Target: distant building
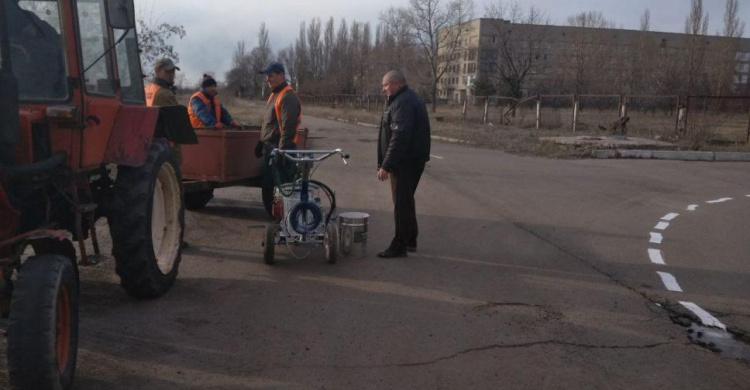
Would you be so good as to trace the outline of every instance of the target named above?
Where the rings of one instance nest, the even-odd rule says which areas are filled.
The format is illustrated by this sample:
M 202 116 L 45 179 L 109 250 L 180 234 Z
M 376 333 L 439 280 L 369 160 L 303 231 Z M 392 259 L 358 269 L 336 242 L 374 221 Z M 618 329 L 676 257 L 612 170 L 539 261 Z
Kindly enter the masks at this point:
M 522 24 L 511 23 L 505 20 L 480 18 L 462 24 L 463 33 L 446 66 L 446 71 L 438 86 L 438 98 L 445 101 L 460 102 L 472 94 L 472 85 L 479 83 L 497 88 L 496 95 L 512 95 L 573 93 L 604 94 L 689 94 L 750 93 L 750 39 L 740 38 L 736 39 L 714 36 L 697 36 L 684 34 L 614 29 Z M 439 52 L 441 60 L 448 60 L 448 50 L 443 47 Z

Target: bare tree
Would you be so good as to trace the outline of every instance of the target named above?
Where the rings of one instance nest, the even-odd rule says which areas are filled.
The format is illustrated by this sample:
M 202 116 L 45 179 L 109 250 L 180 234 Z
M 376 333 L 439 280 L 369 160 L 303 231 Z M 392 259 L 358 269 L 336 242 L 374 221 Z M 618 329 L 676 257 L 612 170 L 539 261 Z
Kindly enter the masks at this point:
M 226 75 L 227 88 L 233 91 L 241 98 L 245 96 L 252 82 L 256 75 L 252 73 L 253 69 L 252 68 L 251 59 L 246 47 L 246 44 L 244 40 L 239 40 L 236 44 L 232 58 L 232 67 Z
M 303 85 L 306 85 L 310 72 L 308 65 L 309 57 L 309 51 L 307 45 L 305 22 L 301 22 L 300 27 L 299 35 L 295 43 L 295 60 L 294 67 L 297 79 L 297 91 L 301 92 Z
M 604 16 L 602 12 L 594 11 L 587 12 L 583 12 L 567 17 L 567 24 L 570 26 L 586 28 L 615 28 L 616 26 L 615 22 L 607 20 Z
M 312 78 L 317 81 L 321 78 L 324 72 L 323 65 L 323 48 L 321 40 L 321 21 L 317 18 L 313 18 L 310 22 L 307 31 L 307 50 L 309 71 Z
M 288 79 L 291 85 L 298 89 L 298 83 L 297 71 L 298 71 L 296 66 L 298 63 L 296 56 L 296 51 L 294 45 L 291 45 L 286 48 L 279 51 L 277 58 L 278 62 L 282 63 L 285 67 Z
M 699 92 L 699 84 L 705 69 L 705 61 L 706 53 L 705 36 L 707 35 L 709 22 L 709 16 L 707 12 L 704 13 L 702 0 L 692 0 L 690 14 L 686 17 L 685 24 L 685 34 L 684 39 L 686 40 L 685 51 L 684 68 L 682 72 L 686 80 L 682 91 L 687 94 L 694 94 Z
M 726 2 L 724 20 L 724 30 L 722 35 L 725 37 L 736 38 L 740 38 L 743 36 L 745 27 L 745 22 L 741 21 L 739 15 L 739 0 L 727 0 Z
M 745 23 L 740 20 L 739 15 L 739 4 L 738 0 L 726 0 L 723 31 L 721 35 L 725 38 L 718 42 L 718 51 L 713 55 L 708 57 L 706 66 L 711 82 L 711 93 L 721 96 L 730 92 L 733 86 L 733 81 L 737 64 L 735 56 L 738 51 L 740 51 L 741 43 L 740 39 L 744 33 Z
M 421 48 L 427 60 L 431 80 L 429 88 L 432 105 L 432 112 L 436 111 L 438 85 L 446 71 L 448 66 L 454 59 L 461 46 L 461 41 L 465 35 L 465 24 L 473 15 L 473 2 L 469 0 L 454 0 L 443 5 L 440 0 L 410 0 L 410 6 L 405 14 L 415 41 Z
M 496 91 L 518 98 L 523 96 L 534 73 L 542 73 L 547 64 L 546 49 L 547 29 L 531 25 L 549 25 L 549 18 L 541 11 L 533 5 L 529 7 L 528 12 L 522 10 L 518 2 L 514 1 L 510 3 L 497 2 L 490 5 L 485 9 L 485 17 L 491 18 L 490 23 L 494 46 L 492 50 L 485 50 L 479 54 L 480 72 L 483 76 L 483 82 L 490 82 Z
M 641 16 L 640 21 L 640 31 L 650 31 L 651 27 L 651 22 L 650 24 L 651 16 L 650 9 L 647 8 Z
M 567 20 L 570 25 L 577 28 L 572 30 L 562 42 L 565 47 L 562 64 L 564 83 L 570 91 L 576 94 L 592 93 L 598 88 L 610 88 L 614 80 L 606 80 L 609 65 L 612 58 L 611 54 L 612 48 L 610 44 L 604 41 L 607 37 L 597 29 L 609 29 L 615 27 L 615 23 L 606 19 L 601 12 L 591 11 L 570 16 Z
M 179 54 L 169 42 L 175 37 L 181 39 L 185 37 L 186 31 L 182 25 L 171 24 L 163 21 L 153 16 L 153 11 L 142 11 L 137 21 L 138 27 L 137 35 L 139 48 L 141 52 L 140 56 L 142 69 L 147 70 L 152 70 L 156 59 L 163 57 L 170 57 L 174 62 L 179 62 Z

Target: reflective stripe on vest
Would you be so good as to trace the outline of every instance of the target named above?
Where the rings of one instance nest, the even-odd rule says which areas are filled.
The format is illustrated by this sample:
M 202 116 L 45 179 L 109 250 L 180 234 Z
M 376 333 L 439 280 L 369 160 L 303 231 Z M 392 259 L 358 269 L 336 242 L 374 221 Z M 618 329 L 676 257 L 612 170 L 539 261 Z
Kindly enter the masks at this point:
M 200 90 L 191 96 L 188 103 L 188 112 L 190 119 L 191 123 L 194 128 L 207 127 L 198 117 L 194 112 L 190 103 L 196 97 L 200 99 L 204 104 L 210 112 L 211 106 L 211 102 Z M 217 123 L 221 123 L 221 105 L 218 96 L 214 96 L 213 98 L 215 110 L 214 115 L 217 121 Z
M 279 95 L 275 103 L 274 109 L 280 134 L 283 130 L 283 126 L 281 118 L 281 105 L 282 99 L 286 92 L 290 91 L 296 94 L 296 93 L 290 85 L 286 85 L 279 93 Z M 301 102 L 300 105 L 300 112 L 298 116 L 298 121 L 294 139 L 293 137 L 293 142 L 297 145 L 299 133 L 298 132 L 301 122 L 302 115 L 301 110 Z M 267 106 L 273 99 L 276 93 L 272 93 L 269 97 L 267 101 Z
M 157 84 L 153 83 L 149 83 L 145 88 L 146 105 L 149 107 L 153 106 L 153 102 L 155 97 L 157 93 L 162 87 Z

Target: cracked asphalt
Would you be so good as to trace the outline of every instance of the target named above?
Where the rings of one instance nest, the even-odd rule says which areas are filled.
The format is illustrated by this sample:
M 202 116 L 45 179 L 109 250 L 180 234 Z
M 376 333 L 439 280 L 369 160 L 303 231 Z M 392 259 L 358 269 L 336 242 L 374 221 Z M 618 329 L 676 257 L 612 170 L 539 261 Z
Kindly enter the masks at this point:
M 420 225 L 419 251 L 404 259 L 378 259 L 374 254 L 385 247 L 392 236 L 392 208 L 388 187 L 375 178 L 375 129 L 305 117 L 315 149 L 341 147 L 352 156 L 348 167 L 330 158 L 314 175 L 336 190 L 340 211 L 362 211 L 370 214 L 368 256 L 363 259 L 346 258 L 335 265 L 326 264 L 322 250 L 296 261 L 277 246 L 277 266 L 263 264 L 260 223 L 266 222 L 257 188 L 223 188 L 202 212 L 186 212 L 186 248 L 177 284 L 164 298 L 147 301 L 132 301 L 119 287 L 110 256 L 99 266 L 82 270 L 81 331 L 76 389 L 631 389 L 729 389 L 749 387 L 750 369 L 747 363 L 727 358 L 689 342 L 685 328 L 674 324 L 664 306 L 686 298 L 723 317 L 729 326 L 750 330 L 750 295 L 746 240 L 748 218 L 750 169 L 746 163 L 706 163 L 667 161 L 595 160 L 556 160 L 525 157 L 446 143 L 433 143 L 433 157 L 416 193 Z M 649 232 L 660 217 L 669 212 L 681 212 L 688 204 L 728 196 L 738 201 L 676 219 L 662 246 L 667 264 L 686 290 L 682 295 L 666 291 L 647 255 Z

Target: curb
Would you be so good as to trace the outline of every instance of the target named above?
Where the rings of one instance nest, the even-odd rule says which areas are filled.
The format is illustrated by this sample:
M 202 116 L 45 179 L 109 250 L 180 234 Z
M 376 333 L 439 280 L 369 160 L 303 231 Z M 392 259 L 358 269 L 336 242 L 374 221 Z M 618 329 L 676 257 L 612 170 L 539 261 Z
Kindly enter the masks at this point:
M 592 153 L 594 158 L 605 159 L 621 158 L 640 159 L 651 159 L 672 160 L 693 161 L 722 162 L 750 162 L 750 153 L 744 152 L 711 152 L 689 151 L 653 150 L 642 150 L 619 149 L 615 150 L 596 150 Z
M 348 120 L 348 119 L 332 117 L 325 117 L 325 119 L 346 123 L 359 125 L 361 126 L 375 128 L 379 127 L 378 125 L 374 124 L 367 123 Z

